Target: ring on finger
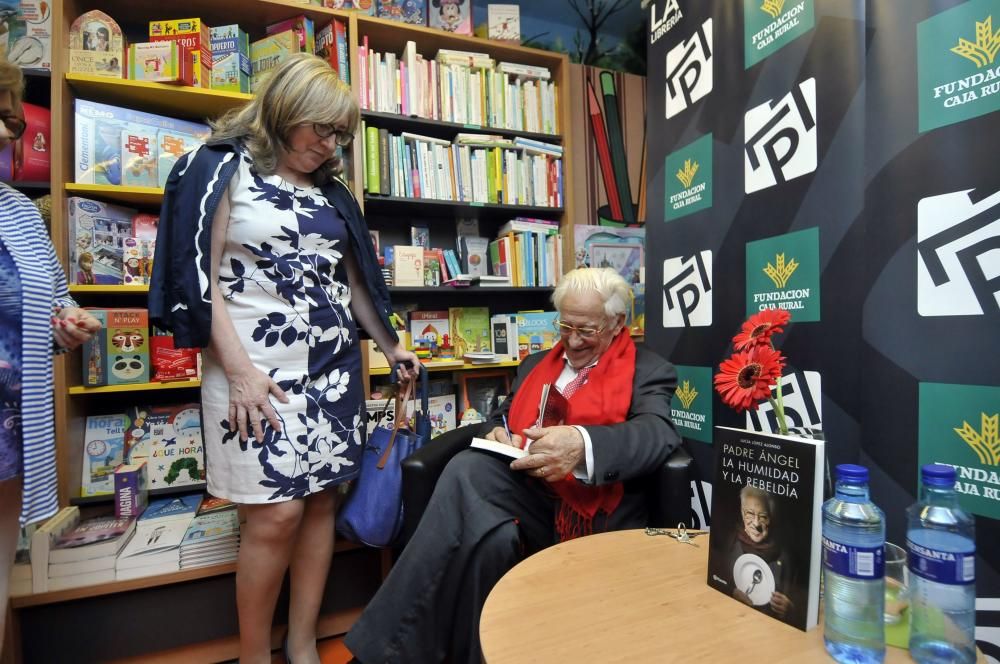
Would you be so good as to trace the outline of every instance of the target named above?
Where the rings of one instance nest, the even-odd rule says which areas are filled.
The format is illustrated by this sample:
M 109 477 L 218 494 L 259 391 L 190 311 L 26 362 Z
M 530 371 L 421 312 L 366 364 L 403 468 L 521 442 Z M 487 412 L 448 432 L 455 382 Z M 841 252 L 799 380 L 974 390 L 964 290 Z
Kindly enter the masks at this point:
M 537 473 L 541 476 L 545 476 L 547 473 L 546 469 L 543 465 L 543 467 L 539 467 Z

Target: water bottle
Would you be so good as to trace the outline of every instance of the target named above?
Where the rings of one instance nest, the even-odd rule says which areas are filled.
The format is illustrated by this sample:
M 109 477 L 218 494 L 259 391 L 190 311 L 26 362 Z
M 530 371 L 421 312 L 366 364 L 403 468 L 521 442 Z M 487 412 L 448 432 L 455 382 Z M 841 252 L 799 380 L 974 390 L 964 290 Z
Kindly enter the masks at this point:
M 837 478 L 835 496 L 824 503 L 822 529 L 823 545 L 824 619 L 824 641 L 827 652 L 839 663 L 864 664 L 883 662 L 885 655 L 885 645 L 883 620 L 884 602 L 884 550 L 885 536 L 884 513 L 870 500 L 868 484 L 869 473 L 866 467 L 844 463 L 836 468 Z
M 959 507 L 955 490 L 956 472 L 953 467 L 940 464 L 929 464 L 922 467 L 922 486 L 920 499 L 907 510 L 908 523 L 907 532 L 908 565 L 910 572 L 910 586 L 911 615 L 909 649 L 913 659 L 920 664 L 971 664 L 976 660 L 975 630 L 975 551 L 973 518 Z

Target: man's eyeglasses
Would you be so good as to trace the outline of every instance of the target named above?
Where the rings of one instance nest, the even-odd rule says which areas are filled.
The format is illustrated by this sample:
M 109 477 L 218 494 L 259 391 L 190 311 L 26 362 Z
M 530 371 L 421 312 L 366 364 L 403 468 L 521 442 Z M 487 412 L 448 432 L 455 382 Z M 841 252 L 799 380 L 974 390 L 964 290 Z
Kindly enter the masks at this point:
M 13 140 L 17 140 L 24 134 L 26 127 L 26 121 L 19 117 L 14 115 L 0 115 L 0 119 L 3 123 L 11 135 Z
M 351 143 L 354 137 L 353 134 L 337 129 L 334 125 L 330 124 L 313 123 L 312 127 L 314 132 L 321 138 L 325 139 L 333 135 L 337 135 L 335 141 L 338 146 L 344 147 Z
M 600 334 L 605 328 L 604 326 L 598 327 L 591 327 L 587 326 L 581 327 L 574 326 L 558 319 L 553 322 L 554 328 L 564 337 L 570 337 L 574 331 L 583 339 L 590 339 Z
M 756 512 L 752 510 L 743 510 L 743 516 L 748 521 L 752 521 L 756 520 L 762 524 L 769 524 L 770 520 L 769 514 L 762 512 Z

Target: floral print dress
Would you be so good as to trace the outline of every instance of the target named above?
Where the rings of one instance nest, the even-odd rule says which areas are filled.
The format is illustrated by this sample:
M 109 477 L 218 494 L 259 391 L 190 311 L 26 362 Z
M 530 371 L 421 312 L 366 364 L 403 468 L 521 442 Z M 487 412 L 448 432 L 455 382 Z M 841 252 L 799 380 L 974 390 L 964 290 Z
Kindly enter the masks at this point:
M 219 271 L 219 285 L 235 329 L 255 367 L 272 377 L 290 399 L 288 405 L 269 398 L 283 426 L 278 433 L 263 420 L 265 440 L 260 444 L 251 436 L 243 442 L 229 430 L 229 384 L 222 366 L 210 351 L 205 351 L 202 397 L 208 490 L 214 495 L 240 503 L 277 502 L 306 496 L 354 477 L 359 471 L 364 406 L 358 333 L 350 310 L 351 294 L 342 258 L 350 243 L 344 220 L 317 187 L 299 188 L 274 175 L 257 174 L 245 152 L 229 187 L 230 215 L 226 244 Z

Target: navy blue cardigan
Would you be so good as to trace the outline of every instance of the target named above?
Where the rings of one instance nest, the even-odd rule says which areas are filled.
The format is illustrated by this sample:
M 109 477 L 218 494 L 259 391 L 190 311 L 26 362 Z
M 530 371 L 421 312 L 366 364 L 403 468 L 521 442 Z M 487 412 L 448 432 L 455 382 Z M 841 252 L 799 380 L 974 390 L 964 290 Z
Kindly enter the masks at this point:
M 234 140 L 202 146 L 179 159 L 169 175 L 161 208 L 148 302 L 150 323 L 173 332 L 176 347 L 205 347 L 209 345 L 212 317 L 210 282 L 212 221 L 220 200 L 239 165 L 239 144 Z M 356 199 L 346 184 L 338 180 L 322 185 L 322 191 L 345 221 L 354 254 L 378 315 L 393 341 L 399 340 L 390 322 L 391 302 L 365 221 Z

